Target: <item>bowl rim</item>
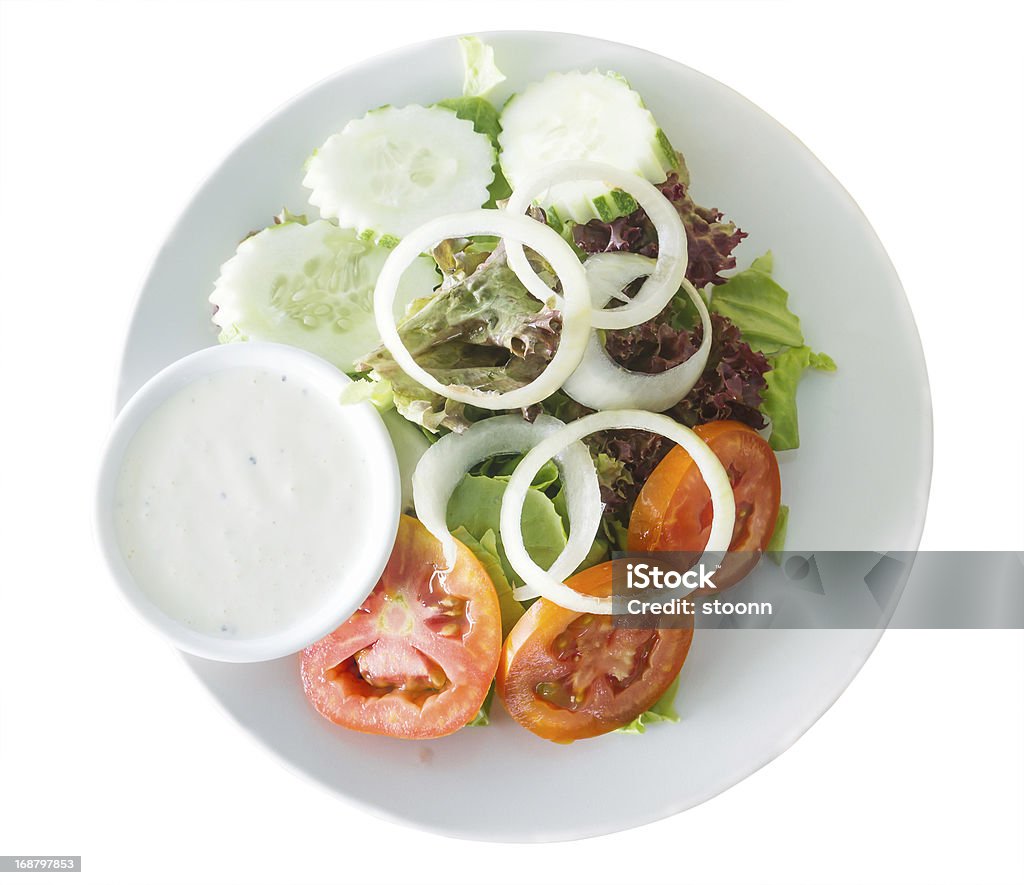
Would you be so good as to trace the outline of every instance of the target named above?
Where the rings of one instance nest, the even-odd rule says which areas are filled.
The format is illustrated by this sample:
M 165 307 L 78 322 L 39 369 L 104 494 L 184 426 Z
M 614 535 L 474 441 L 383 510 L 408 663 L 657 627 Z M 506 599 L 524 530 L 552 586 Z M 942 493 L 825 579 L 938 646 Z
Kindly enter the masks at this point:
M 113 520 L 116 486 L 127 447 L 148 418 L 174 394 L 193 381 L 233 368 L 257 368 L 293 374 L 334 399 L 352 382 L 342 371 L 322 358 L 289 345 L 265 342 L 238 342 L 227 345 L 217 344 L 194 352 L 170 364 L 146 381 L 121 409 L 108 436 L 96 484 L 95 511 L 96 532 L 106 565 L 123 598 L 145 621 L 184 652 L 212 660 L 235 663 L 267 661 L 293 654 L 332 631 L 354 612 L 384 571 L 396 537 L 401 509 L 399 470 L 393 444 L 380 416 L 369 402 L 345 406 L 366 442 L 364 453 L 372 462 L 382 525 L 373 534 L 383 542 L 374 549 L 364 550 L 344 578 L 316 610 L 270 634 L 248 638 L 219 637 L 193 630 L 161 610 L 134 578 L 123 557 Z

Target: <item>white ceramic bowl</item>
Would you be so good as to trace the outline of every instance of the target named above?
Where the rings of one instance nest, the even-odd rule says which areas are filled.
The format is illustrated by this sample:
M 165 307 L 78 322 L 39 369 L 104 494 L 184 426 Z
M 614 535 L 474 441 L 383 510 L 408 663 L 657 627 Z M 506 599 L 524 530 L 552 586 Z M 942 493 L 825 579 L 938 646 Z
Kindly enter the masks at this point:
M 132 438 L 152 412 L 186 384 L 228 368 L 253 367 L 288 374 L 335 401 L 350 381 L 340 370 L 315 355 L 285 345 L 262 343 L 242 343 L 209 347 L 184 357 L 157 373 L 134 394 L 117 417 L 101 467 L 97 501 L 97 531 L 109 569 L 125 598 L 141 616 L 184 652 L 215 661 L 241 663 L 267 661 L 295 653 L 330 632 L 350 616 L 369 593 L 385 568 L 396 536 L 400 509 L 400 490 L 398 466 L 391 440 L 376 410 L 369 404 L 346 406 L 346 415 L 366 443 L 366 457 L 372 462 L 377 492 L 372 500 L 361 502 L 361 517 L 375 528 L 367 534 L 380 542 L 364 551 L 359 559 L 348 559 L 346 576 L 319 609 L 294 622 L 283 624 L 276 633 L 253 638 L 229 638 L 197 632 L 164 613 L 149 597 L 129 571 L 116 537 L 114 522 L 115 493 L 122 462 Z
M 789 291 L 809 343 L 837 359 L 837 374 L 810 373 L 799 391 L 801 449 L 781 456 L 784 501 L 791 506 L 788 547 L 795 550 L 909 550 L 917 547 L 927 506 L 932 448 L 930 401 L 922 351 L 905 294 L 880 242 L 850 196 L 797 138 L 735 91 L 683 65 L 636 48 L 576 35 L 535 32 L 502 32 L 480 35 L 495 48 L 497 63 L 508 77 L 495 96 L 498 101 L 554 70 L 615 70 L 630 79 L 688 164 L 697 201 L 719 207 L 751 234 L 736 252 L 741 268 L 767 249 L 774 251 L 776 276 Z M 519 727 L 494 703 L 491 724 L 430 742 L 398 741 L 346 731 L 319 717 L 304 698 L 295 659 L 236 667 L 187 657 L 186 664 L 250 735 L 311 780 L 380 816 L 449 835 L 475 839 L 544 841 L 596 835 L 652 821 L 709 799 L 747 776 L 792 745 L 842 693 L 875 647 L 880 630 L 714 630 L 697 635 L 679 683 L 680 723 L 652 727 L 643 736 L 614 734 L 565 746 L 547 743 Z M 340 72 L 297 97 L 264 122 L 217 167 L 173 227 L 142 291 L 124 352 L 119 394 L 122 401 L 164 364 L 215 339 L 206 300 L 218 270 L 247 231 L 262 228 L 282 206 L 307 212 L 301 166 L 312 150 L 348 121 L 384 104 L 429 103 L 461 92 L 462 66 L 454 37 L 403 48 Z

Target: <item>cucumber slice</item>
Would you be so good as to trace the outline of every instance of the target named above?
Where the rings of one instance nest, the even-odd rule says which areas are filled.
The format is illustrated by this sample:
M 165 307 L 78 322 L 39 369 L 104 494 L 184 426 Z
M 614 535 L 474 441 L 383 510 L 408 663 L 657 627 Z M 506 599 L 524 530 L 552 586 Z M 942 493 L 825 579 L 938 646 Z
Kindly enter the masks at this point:
M 620 75 L 572 71 L 551 74 L 510 99 L 501 113 L 500 165 L 512 187 L 543 166 L 564 160 L 587 160 L 606 163 L 641 176 L 654 183 L 661 183 L 678 164 L 677 154 L 638 95 Z M 558 219 L 583 223 L 596 217 L 607 221 L 636 209 L 633 199 L 619 191 L 610 192 L 598 183 L 574 182 L 554 185 L 540 203 Z
M 272 226 L 244 240 L 223 267 L 209 300 L 217 307 L 213 320 L 220 327 L 219 342 L 226 343 L 251 340 L 289 344 L 317 354 L 347 372 L 353 371 L 355 361 L 381 344 L 373 313 L 373 289 L 390 250 L 360 238 L 355 232 L 322 220 L 306 224 L 296 221 Z M 395 316 L 401 317 L 410 301 L 430 294 L 440 280 L 434 261 L 424 255 L 415 260 L 399 285 Z
M 450 108 L 411 105 L 403 108 L 383 107 L 347 124 L 341 132 L 330 137 L 308 162 L 303 184 L 312 191 L 308 199 L 325 218 L 336 219 L 341 227 L 352 227 L 368 238 L 392 243 L 423 223 L 441 215 L 480 208 L 488 199 L 488 187 L 494 178 L 495 150 L 488 136 L 476 132 L 472 123 L 459 118 Z

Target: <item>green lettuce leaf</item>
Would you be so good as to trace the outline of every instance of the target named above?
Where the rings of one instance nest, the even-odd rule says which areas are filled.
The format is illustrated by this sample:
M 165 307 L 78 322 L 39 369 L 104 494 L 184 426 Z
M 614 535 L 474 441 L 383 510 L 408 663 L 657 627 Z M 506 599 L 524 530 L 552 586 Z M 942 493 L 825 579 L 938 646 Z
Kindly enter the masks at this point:
M 804 341 L 799 318 L 788 309 L 788 293 L 772 277 L 773 257 L 769 252 L 754 261 L 749 269 L 739 272 L 712 290 L 712 309 L 730 319 L 741 330 L 742 336 L 752 348 L 768 355 L 776 353 L 786 347 L 801 347 Z
M 470 269 L 465 250 L 438 257 L 446 274 L 442 285 L 432 296 L 415 304 L 397 328 L 412 357 L 445 385 L 461 384 L 498 393 L 515 389 L 537 377 L 554 354 L 560 334 L 561 314 L 534 299 L 507 265 L 501 245 L 480 264 Z M 464 405 L 434 393 L 407 376 L 383 345 L 361 359 L 357 369 L 370 372 L 371 379 L 389 381 L 396 408 L 404 417 L 433 432 L 443 428 L 460 432 L 472 423 Z M 443 264 L 450 260 L 456 263 L 451 273 Z
M 385 381 L 364 377 L 353 379 L 352 383 L 345 388 L 339 398 L 339 402 L 346 405 L 370 402 L 380 411 L 385 411 L 390 409 L 393 403 L 393 392 L 389 383 Z
M 458 117 L 472 123 L 476 132 L 488 136 L 497 149 L 499 147 L 498 138 L 501 131 L 499 111 L 488 100 L 478 97 L 459 97 L 447 99 L 437 102 L 437 105 L 454 111 Z
M 778 514 L 774 530 L 766 548 L 766 553 L 777 565 L 781 565 L 782 557 L 782 553 L 785 547 L 785 543 L 788 527 L 789 507 L 781 504 Z
M 678 688 L 678 675 L 659 700 L 648 710 L 640 714 L 635 720 L 615 730 L 618 732 L 640 734 L 645 733 L 647 726 L 659 722 L 679 722 L 680 718 L 675 708 L 674 703 Z
M 496 159 L 501 150 L 498 138 L 501 131 L 498 109 L 484 97 L 506 78 L 495 65 L 493 48 L 472 35 L 458 38 L 464 65 L 463 96 L 442 101 L 437 104 L 454 111 L 459 118 L 467 120 L 473 124 L 475 131 L 489 137 L 495 150 L 494 178 L 489 188 L 489 199 L 484 208 L 495 208 L 498 201 L 507 199 L 511 194 L 511 188 Z
M 503 568 L 498 550 L 496 533 L 491 529 L 487 529 L 479 539 L 473 536 L 466 527 L 461 525 L 451 531 L 453 536 L 466 545 L 477 558 L 488 573 L 494 585 L 498 598 L 501 615 L 503 639 L 509 632 L 525 611 L 524 605 L 513 598 L 513 589 Z
M 523 458 L 523 454 L 492 456 L 471 469 L 472 474 L 507 480 Z M 531 487 L 540 491 L 545 491 L 559 481 L 558 469 L 554 461 L 547 461 L 531 481 Z
M 624 551 L 628 549 L 628 523 L 624 523 L 621 519 L 611 516 L 606 516 L 602 521 L 602 527 L 612 547 L 617 550 Z
M 479 727 L 489 725 L 489 713 L 493 700 L 495 688 L 493 682 L 480 708 L 472 720 L 467 723 L 465 727 Z
M 501 500 L 507 485 L 507 480 L 485 476 L 469 475 L 462 480 L 449 501 L 446 519 L 450 528 L 464 527 L 473 537 L 481 539 L 490 531 L 496 539 L 496 551 L 503 571 L 512 585 L 522 583 L 508 562 L 501 540 L 499 528 Z M 562 520 L 550 498 L 539 490 L 531 488 L 527 493 L 522 522 L 524 546 L 540 568 L 549 568 L 565 545 L 567 537 Z
M 763 396 L 761 410 L 771 421 L 770 445 L 776 450 L 788 450 L 798 448 L 800 444 L 796 395 L 798 384 L 808 367 L 831 372 L 837 370 L 834 361 L 825 354 L 812 352 L 809 347 L 803 346 L 782 351 L 769 357 L 772 368 L 765 376 L 767 383 Z
M 471 97 L 484 96 L 507 78 L 496 66 L 493 48 L 474 36 L 462 36 L 458 40 L 463 59 L 464 69 L 463 96 Z
M 713 289 L 711 303 L 713 310 L 729 318 L 739 329 L 743 340 L 766 355 L 771 368 L 764 376 L 767 385 L 762 394 L 760 410 L 773 423 L 769 441 L 775 450 L 796 449 L 799 445 L 799 435 L 796 396 L 797 385 L 808 367 L 831 372 L 836 370 L 836 363 L 826 354 L 813 352 L 805 343 L 799 319 L 788 307 L 788 293 L 772 277 L 773 257 L 769 252 L 751 262 L 751 266 Z
M 431 253 L 443 275 L 442 289 L 446 290 L 464 281 L 484 263 L 494 249 L 493 245 L 487 249 L 479 249 L 475 240 L 457 239 L 448 239 L 440 242 Z M 429 302 L 430 297 L 412 304 L 410 313 L 418 310 Z

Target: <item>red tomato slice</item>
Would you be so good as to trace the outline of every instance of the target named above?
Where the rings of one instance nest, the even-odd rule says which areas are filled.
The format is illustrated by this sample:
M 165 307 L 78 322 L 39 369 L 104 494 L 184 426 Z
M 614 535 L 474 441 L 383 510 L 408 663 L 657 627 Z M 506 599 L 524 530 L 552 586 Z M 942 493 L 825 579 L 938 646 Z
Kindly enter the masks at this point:
M 692 617 L 688 629 L 640 629 L 616 627 L 611 616 L 577 613 L 542 598 L 531 606 L 507 637 L 496 679 L 497 692 L 514 720 L 538 736 L 561 743 L 605 734 L 630 722 L 660 699 L 684 664 L 693 636 Z M 612 562 L 605 562 L 569 579 L 566 583 L 581 593 L 606 597 L 612 590 Z
M 769 444 L 747 425 L 734 421 L 717 421 L 695 427 L 694 431 L 706 442 L 725 467 L 730 479 L 736 503 L 736 520 L 729 552 L 713 579 L 718 591 L 734 585 L 753 569 L 773 534 L 780 506 L 781 484 L 777 459 Z M 703 550 L 709 536 L 713 512 L 709 490 L 691 457 L 680 447 L 675 447 L 657 466 L 642 489 L 631 514 L 627 546 L 632 551 L 673 551 L 697 553 Z M 697 595 L 716 592 L 710 589 Z
M 473 718 L 484 700 L 497 668 L 502 638 L 498 598 L 486 570 L 461 543 L 455 567 L 445 575 L 442 547 L 415 518 L 402 516 L 393 553 L 380 580 L 358 611 L 335 631 L 302 652 L 301 673 L 306 695 L 320 714 L 339 725 L 362 732 L 417 739 L 439 737 L 457 731 Z

